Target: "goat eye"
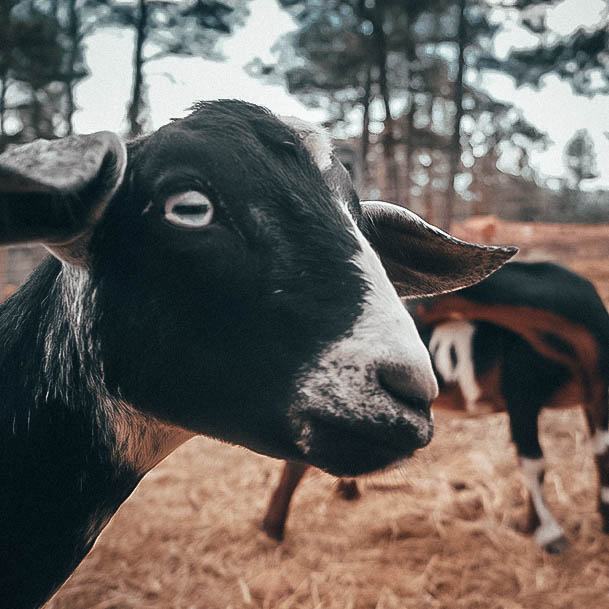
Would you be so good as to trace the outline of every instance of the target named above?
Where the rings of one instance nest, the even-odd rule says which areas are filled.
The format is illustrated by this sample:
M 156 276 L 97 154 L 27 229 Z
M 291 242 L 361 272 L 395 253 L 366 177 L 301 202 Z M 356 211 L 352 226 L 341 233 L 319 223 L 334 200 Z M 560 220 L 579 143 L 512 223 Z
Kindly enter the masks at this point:
M 164 208 L 164 217 L 166 221 L 176 226 L 187 228 L 196 229 L 204 227 L 210 224 L 213 220 L 214 210 L 213 206 L 209 199 L 201 193 L 196 191 L 189 191 L 171 196 L 165 201 Z

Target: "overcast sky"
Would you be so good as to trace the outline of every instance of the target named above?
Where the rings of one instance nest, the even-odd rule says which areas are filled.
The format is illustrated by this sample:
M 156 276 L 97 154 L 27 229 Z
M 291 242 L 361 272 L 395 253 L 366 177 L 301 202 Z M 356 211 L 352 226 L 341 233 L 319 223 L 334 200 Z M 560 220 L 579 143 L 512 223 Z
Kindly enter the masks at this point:
M 308 109 L 280 87 L 267 85 L 247 75 L 243 68 L 253 57 L 271 58 L 271 46 L 283 34 L 295 27 L 287 12 L 279 9 L 276 0 L 251 0 L 251 13 L 244 27 L 223 42 L 221 48 L 227 59 L 223 62 L 211 62 L 196 58 L 168 58 L 151 63 L 147 68 L 148 96 L 151 106 L 152 125 L 157 128 L 173 117 L 181 116 L 195 100 L 219 98 L 239 98 L 263 105 L 278 113 L 295 115 L 314 121 L 322 121 L 325 117 L 322 111 Z M 555 77 L 546 77 L 541 91 L 526 87 L 515 89 L 510 78 L 494 73 L 486 77 L 483 84 L 496 99 L 513 102 L 535 126 L 548 134 L 553 143 L 546 152 L 532 154 L 532 163 L 545 176 L 563 175 L 562 153 L 566 142 L 578 128 L 587 128 L 594 139 L 601 178 L 587 183 L 587 188 L 609 187 L 609 139 L 603 135 L 609 128 L 609 96 L 597 96 L 591 99 L 573 94 L 569 86 Z M 80 109 L 75 118 L 76 129 L 84 133 L 104 129 L 125 132 L 124 116 L 131 85 L 130 70 L 133 40 L 127 32 L 107 29 L 88 38 L 87 62 L 92 75 L 78 86 L 76 96 Z M 563 34 L 596 23 L 606 5 L 603 0 L 565 0 L 550 13 L 549 26 Z M 536 39 L 514 26 L 509 26 L 497 39 L 497 50 L 505 54 L 512 45 L 533 44 Z

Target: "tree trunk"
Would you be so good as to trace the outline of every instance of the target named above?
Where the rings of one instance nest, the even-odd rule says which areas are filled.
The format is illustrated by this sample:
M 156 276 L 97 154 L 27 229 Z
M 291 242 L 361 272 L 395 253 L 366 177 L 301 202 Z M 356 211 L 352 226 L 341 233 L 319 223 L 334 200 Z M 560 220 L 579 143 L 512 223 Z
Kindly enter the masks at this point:
M 79 17 L 76 5 L 78 0 L 68 0 L 68 17 L 67 32 L 70 42 L 68 61 L 68 67 L 69 73 L 67 76 L 65 85 L 66 89 L 66 116 L 67 134 L 73 134 L 73 116 L 76 111 L 74 94 L 75 74 L 76 64 L 79 57 L 80 44 L 81 42 Z
M 361 162 L 361 187 L 364 188 L 368 185 L 368 164 L 367 160 L 369 149 L 370 136 L 369 131 L 371 94 L 372 82 L 371 65 L 368 64 L 364 94 L 362 100 L 363 112 L 362 123 L 361 146 L 360 152 Z
M 448 230 L 453 219 L 456 194 L 455 189 L 455 179 L 459 169 L 461 154 L 460 131 L 463 114 L 463 81 L 465 64 L 466 28 L 465 14 L 466 0 L 459 0 L 458 45 L 458 69 L 457 76 L 454 87 L 454 95 L 455 113 L 450 155 L 450 168 L 445 210 L 440 225 L 441 228 Z
M 42 123 L 42 113 L 41 104 L 39 98 L 39 90 L 32 88 L 31 117 L 31 124 L 33 139 L 44 138 L 44 129 Z
M 143 92 L 143 68 L 144 64 L 143 49 L 147 34 L 148 8 L 145 0 L 139 0 L 136 27 L 136 36 L 133 60 L 133 79 L 132 94 L 127 114 L 129 125 L 129 137 L 136 137 L 142 134 L 144 121 L 142 116 L 142 112 L 144 107 Z
M 3 71 L 3 72 L 0 76 L 0 152 L 2 152 L 6 143 L 5 141 L 6 137 L 5 127 L 6 109 L 6 94 L 8 83 L 8 75 L 7 71 Z
M 404 50 L 407 61 L 407 66 L 408 73 L 407 84 L 409 99 L 409 108 L 406 117 L 406 131 L 404 139 L 406 145 L 405 156 L 404 185 L 406 204 L 409 202 L 412 184 L 412 161 L 416 148 L 414 140 L 414 117 L 416 109 L 415 96 L 415 92 L 412 88 L 413 76 L 413 67 L 416 61 L 416 50 L 413 25 L 415 20 L 415 15 L 413 10 L 409 10 L 408 16 L 407 28 L 408 32 L 406 45 Z
M 373 14 L 373 35 L 376 47 L 376 56 L 379 78 L 378 82 L 385 109 L 385 117 L 383 139 L 383 146 L 389 194 L 388 198 L 397 202 L 400 200 L 399 179 L 395 156 L 395 146 L 394 129 L 390 106 L 390 95 L 387 76 L 387 42 L 384 28 L 385 16 L 385 9 L 384 0 L 376 0 Z
M 6 143 L 5 121 L 6 119 L 6 102 L 9 77 L 10 64 L 12 56 L 12 30 L 10 21 L 11 17 L 10 8 L 10 3 L 6 3 L 0 2 L 0 45 L 2 50 L 2 54 L 0 68 L 0 152 L 2 152 Z
M 409 84 L 408 88 L 409 90 L 410 106 L 406 115 L 405 128 L 405 158 L 404 181 L 405 198 L 407 205 L 410 198 L 412 183 L 413 157 L 416 150 L 416 145 L 414 137 L 414 117 L 416 109 L 415 98 L 415 92 L 411 89 Z M 409 62 L 409 83 L 411 80 L 412 72 L 410 68 L 410 60 Z
M 410 199 L 412 184 L 413 157 L 416 149 L 416 147 L 414 140 L 414 116 L 416 108 L 415 105 L 414 95 L 411 91 L 411 105 L 406 116 L 405 158 L 404 181 L 404 186 L 406 205 Z
M 434 210 L 434 197 L 433 184 L 434 176 L 433 163 L 428 170 L 428 181 L 425 186 L 424 195 L 424 217 L 427 221 L 431 223 L 435 223 Z

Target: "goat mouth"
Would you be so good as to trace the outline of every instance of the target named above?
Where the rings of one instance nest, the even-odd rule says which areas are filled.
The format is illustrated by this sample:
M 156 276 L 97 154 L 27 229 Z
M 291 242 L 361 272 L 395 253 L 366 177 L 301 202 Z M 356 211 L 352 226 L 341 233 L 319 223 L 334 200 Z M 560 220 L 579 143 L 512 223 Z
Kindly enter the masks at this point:
M 433 424 L 430 419 L 421 416 L 405 417 L 389 422 L 380 417 L 373 419 L 352 419 L 348 417 L 331 416 L 316 412 L 310 412 L 299 415 L 299 438 L 296 443 L 302 453 L 302 459 L 308 463 L 337 476 L 356 476 L 384 469 L 395 463 L 411 457 L 416 450 L 427 445 L 433 434 Z

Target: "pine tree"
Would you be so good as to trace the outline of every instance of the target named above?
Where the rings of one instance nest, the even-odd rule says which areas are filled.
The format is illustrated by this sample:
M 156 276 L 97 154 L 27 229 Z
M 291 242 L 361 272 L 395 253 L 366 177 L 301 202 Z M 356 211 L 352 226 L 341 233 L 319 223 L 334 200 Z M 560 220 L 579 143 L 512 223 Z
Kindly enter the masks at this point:
M 525 147 L 545 144 L 545 138 L 508 105 L 497 103 L 471 85 L 479 68 L 479 60 L 490 52 L 493 38 L 499 26 L 491 20 L 492 7 L 484 2 L 457 0 L 375 0 L 327 0 L 280 0 L 296 21 L 298 28 L 276 44 L 276 62 L 268 65 L 256 60 L 250 66 L 251 72 L 274 82 L 286 81 L 289 90 L 307 104 L 326 109 L 330 117 L 328 122 L 340 135 L 345 124 L 351 131 L 354 117 L 361 116 L 361 156 L 365 176 L 367 152 L 381 150 L 383 163 L 376 162 L 377 175 L 367 181 L 371 194 L 407 203 L 447 228 L 452 219 L 453 211 L 465 195 L 474 196 L 454 187 L 470 182 L 478 160 L 485 155 L 500 156 L 505 145 L 520 149 L 520 171 L 530 174 Z M 468 167 L 463 167 L 461 161 L 464 154 L 468 154 Z M 380 183 L 383 192 L 373 192 Z
M 596 162 L 596 155 L 593 141 L 586 129 L 581 129 L 576 131 L 570 140 L 566 144 L 564 152 L 564 159 L 565 167 L 572 177 L 574 190 L 580 190 L 581 181 L 598 177 Z
M 39 137 L 52 138 L 72 132 L 72 118 L 75 110 L 74 89 L 78 82 L 88 74 L 83 57 L 83 37 L 92 29 L 98 3 L 91 0 L 56 0 L 44 3 L 27 0 L 8 0 L 0 4 L 0 90 L 0 148 L 11 142 L 23 142 Z
M 540 87 L 545 76 L 555 74 L 570 84 L 576 93 L 590 96 L 596 94 L 609 93 L 609 64 L 606 59 L 609 52 L 609 4 L 597 24 L 591 28 L 579 28 L 570 34 L 563 36 L 551 31 L 547 24 L 547 13 L 557 4 L 559 0 L 519 0 L 516 6 L 520 11 L 519 20 L 522 26 L 538 37 L 538 44 L 529 48 L 513 50 L 506 59 L 500 61 L 493 57 L 485 57 L 484 62 L 485 67 L 503 71 L 513 77 L 517 86 L 530 85 L 536 87 Z
M 198 57 L 217 60 L 222 58 L 216 47 L 219 36 L 230 34 L 237 25 L 242 24 L 247 14 L 247 4 L 249 0 L 188 0 L 177 2 L 170 0 L 134 0 L 130 2 L 108 1 L 109 11 L 105 21 L 109 24 L 126 27 L 134 31 L 135 39 L 132 68 L 133 77 L 131 98 L 128 105 L 127 114 L 130 137 L 139 136 L 146 128 L 148 106 L 146 99 L 145 68 L 151 62 L 172 55 Z

